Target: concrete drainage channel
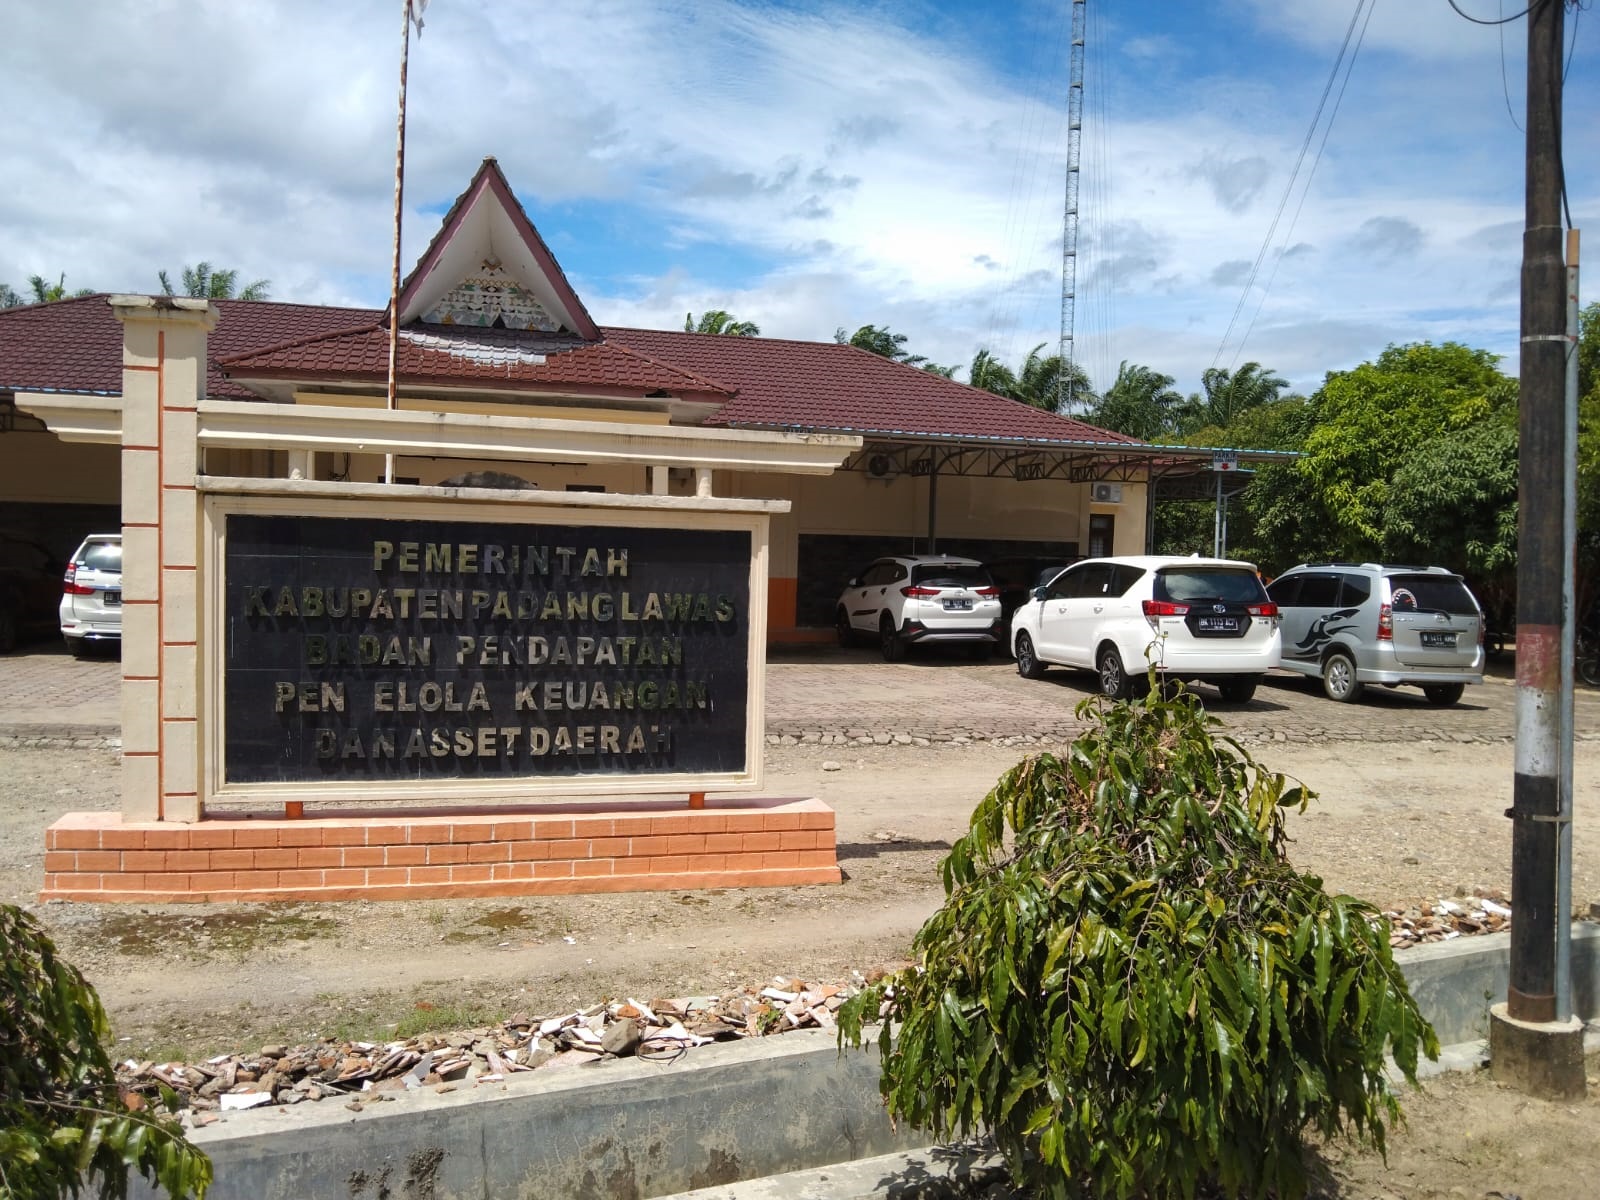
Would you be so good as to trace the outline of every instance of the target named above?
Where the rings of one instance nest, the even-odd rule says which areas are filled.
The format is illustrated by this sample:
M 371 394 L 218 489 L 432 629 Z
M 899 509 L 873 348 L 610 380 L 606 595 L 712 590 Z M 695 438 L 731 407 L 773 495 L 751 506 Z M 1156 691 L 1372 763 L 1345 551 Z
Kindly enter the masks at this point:
M 986 1180 L 997 1166 L 973 1154 L 929 1149 L 915 1130 L 893 1130 L 880 1107 L 876 1051 L 839 1053 L 829 1031 L 800 1031 L 776 1037 L 703 1047 L 668 1065 L 623 1058 L 443 1095 L 425 1090 L 352 1112 L 336 1101 L 234 1114 L 225 1122 L 190 1132 L 216 1165 L 211 1200 L 466 1200 L 648 1200 L 661 1197 L 734 1200 L 939 1194 L 940 1180 Z M 1488 1006 L 1506 992 L 1510 935 L 1494 933 L 1395 952 L 1414 994 L 1458 1067 L 1481 1061 Z M 1584 924 L 1573 926 L 1574 1003 L 1578 1016 L 1600 1018 L 1600 927 Z M 131 1193 L 142 1200 L 155 1195 L 137 1182 Z

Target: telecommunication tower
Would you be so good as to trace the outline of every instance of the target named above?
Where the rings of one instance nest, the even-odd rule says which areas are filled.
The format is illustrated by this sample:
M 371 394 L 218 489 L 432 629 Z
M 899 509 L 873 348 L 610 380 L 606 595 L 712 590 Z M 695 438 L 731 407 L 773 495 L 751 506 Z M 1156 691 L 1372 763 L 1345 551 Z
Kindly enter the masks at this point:
M 1076 372 L 1074 368 L 1075 284 L 1079 214 L 1078 210 L 1079 170 L 1084 82 L 1085 37 L 1084 30 L 1086 0 L 1072 0 L 1072 18 L 1068 112 L 1067 162 L 1063 226 L 1063 251 L 1060 335 L 1058 353 L 1063 380 L 1058 389 L 1061 411 L 1069 412 L 1073 409 Z

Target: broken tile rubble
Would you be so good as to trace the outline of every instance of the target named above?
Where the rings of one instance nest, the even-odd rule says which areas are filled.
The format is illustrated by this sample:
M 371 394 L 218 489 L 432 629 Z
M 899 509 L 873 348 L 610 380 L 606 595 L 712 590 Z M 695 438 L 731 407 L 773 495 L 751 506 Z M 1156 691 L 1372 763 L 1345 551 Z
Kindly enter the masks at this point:
M 1478 887 L 1469 896 L 1460 888 L 1456 897 L 1421 903 L 1402 910 L 1386 910 L 1382 915 L 1390 922 L 1390 946 L 1397 948 L 1450 940 L 1466 935 L 1497 932 L 1508 928 L 1511 916 L 1510 904 L 1502 890 Z
M 738 990 L 723 995 L 643 1001 L 632 997 L 542 1018 L 519 1013 L 496 1025 L 380 1042 L 327 1039 L 300 1046 L 266 1045 L 254 1053 L 222 1054 L 195 1064 L 126 1060 L 116 1070 L 124 1100 L 136 1108 L 165 1087 L 178 1095 L 192 1125 L 211 1124 L 221 1112 L 342 1098 L 353 1111 L 404 1092 L 426 1088 L 442 1092 L 503 1081 L 516 1074 L 574 1066 L 602 1058 L 632 1056 L 655 1061 L 672 1061 L 694 1047 L 718 1041 L 766 1036 L 803 1028 L 834 1029 L 836 1011 L 868 978 L 857 974 L 853 986 L 817 985 L 779 976 L 764 987 Z

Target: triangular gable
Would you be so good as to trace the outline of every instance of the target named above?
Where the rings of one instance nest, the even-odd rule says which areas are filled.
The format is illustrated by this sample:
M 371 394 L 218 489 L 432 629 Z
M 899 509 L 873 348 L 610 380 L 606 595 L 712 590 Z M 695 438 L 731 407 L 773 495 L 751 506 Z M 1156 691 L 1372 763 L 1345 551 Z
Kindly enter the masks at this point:
M 446 215 L 442 227 L 401 289 L 398 306 L 401 326 L 414 322 L 556 332 L 563 330 L 589 341 L 599 340 L 600 332 L 515 196 L 493 157 L 485 159 L 471 182 Z

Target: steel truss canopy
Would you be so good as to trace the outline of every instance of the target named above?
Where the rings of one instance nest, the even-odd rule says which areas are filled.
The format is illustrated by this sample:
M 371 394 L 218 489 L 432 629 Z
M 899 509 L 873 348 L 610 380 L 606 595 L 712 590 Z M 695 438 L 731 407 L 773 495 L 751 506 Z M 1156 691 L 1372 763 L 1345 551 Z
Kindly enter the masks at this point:
M 1215 497 L 1215 476 L 1224 475 L 1224 494 L 1238 494 L 1254 474 L 1245 466 L 1295 460 L 1297 452 L 1108 442 L 1045 442 L 1016 439 L 923 439 L 865 434 L 862 447 L 848 458 L 840 469 L 883 479 L 899 476 L 923 477 L 934 475 L 1014 479 L 1018 481 L 1063 480 L 1076 483 L 1111 482 L 1150 483 L 1163 499 Z

